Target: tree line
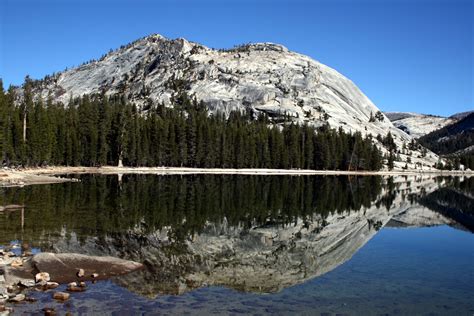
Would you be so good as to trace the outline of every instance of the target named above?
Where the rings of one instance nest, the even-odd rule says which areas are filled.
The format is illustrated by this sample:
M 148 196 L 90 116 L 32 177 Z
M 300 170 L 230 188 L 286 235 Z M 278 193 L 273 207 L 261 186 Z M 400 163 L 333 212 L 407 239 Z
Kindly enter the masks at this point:
M 177 166 L 211 168 L 285 168 L 360 170 L 379 170 L 382 166 L 382 156 L 371 136 L 364 137 L 359 133 L 350 134 L 324 126 L 317 129 L 308 125 L 295 124 L 288 121 L 280 125 L 274 125 L 267 116 L 254 113 L 231 112 L 228 116 L 221 113 L 209 114 L 204 105 L 184 93 L 180 93 L 172 98 L 173 107 L 166 107 L 162 104 L 154 104 L 150 101 L 139 110 L 136 105 L 129 103 L 124 96 L 87 95 L 69 100 L 67 106 L 52 101 L 51 96 L 44 102 L 40 99 L 34 99 L 29 80 L 25 82 L 22 102 L 15 102 L 15 90 L 11 87 L 7 92 L 0 86 L 0 160 L 4 165 L 27 166 L 61 165 L 70 166 L 92 166 L 115 165 L 136 166 Z

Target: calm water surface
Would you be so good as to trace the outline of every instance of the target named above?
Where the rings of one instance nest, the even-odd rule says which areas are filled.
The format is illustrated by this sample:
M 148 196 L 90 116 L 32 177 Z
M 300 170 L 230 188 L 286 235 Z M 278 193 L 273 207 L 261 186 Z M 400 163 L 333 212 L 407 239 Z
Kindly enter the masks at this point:
M 1 189 L 0 204 L 25 204 L 24 210 L 0 212 L 0 246 L 19 241 L 35 251 L 75 252 L 93 255 L 110 255 L 145 263 L 146 269 L 126 276 L 89 285 L 86 292 L 73 294 L 67 303 L 52 302 L 50 293 L 35 292 L 30 295 L 39 301 L 15 306 L 16 314 L 41 313 L 42 307 L 54 307 L 59 313 L 132 315 L 139 314 L 237 314 L 366 315 L 474 315 L 474 178 L 399 177 L 395 178 L 366 177 L 272 176 L 224 176 L 220 175 L 176 176 L 135 175 L 114 176 L 80 175 L 81 182 Z

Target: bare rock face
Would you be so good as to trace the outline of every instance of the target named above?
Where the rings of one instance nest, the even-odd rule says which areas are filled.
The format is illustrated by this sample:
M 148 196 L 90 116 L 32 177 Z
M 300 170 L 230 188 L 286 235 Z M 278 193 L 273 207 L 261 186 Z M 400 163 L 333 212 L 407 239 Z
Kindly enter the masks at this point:
M 414 113 L 396 112 L 389 112 L 385 114 L 391 121 L 396 127 L 402 130 L 413 137 L 413 138 L 417 139 L 429 133 L 442 128 L 448 125 L 455 123 L 458 119 L 451 117 L 445 117 L 430 115 Z
M 58 254 L 50 253 L 41 253 L 34 256 L 31 261 L 32 265 L 38 270 L 42 272 L 47 272 L 51 275 L 51 280 L 61 283 L 67 283 L 77 279 L 77 271 L 82 268 L 85 273 L 83 279 L 88 280 L 90 275 L 94 273 L 99 273 L 101 278 L 108 278 L 114 276 L 123 275 L 143 268 L 142 264 L 135 262 L 107 256 L 90 256 L 73 253 L 62 253 Z
M 288 116 L 295 122 L 304 122 L 314 126 L 328 124 L 334 128 L 342 128 L 348 132 L 358 131 L 365 135 L 386 135 L 390 130 L 399 146 L 410 141 L 411 137 L 393 125 L 387 117 L 380 113 L 379 119 L 371 120 L 371 116 L 376 114 L 379 110 L 359 89 L 353 82 L 335 70 L 314 60 L 307 56 L 290 51 L 283 46 L 271 43 L 259 43 L 240 46 L 226 50 L 216 50 L 182 39 L 169 40 L 159 35 L 152 35 L 136 41 L 106 55 L 98 61 L 93 61 L 78 67 L 49 76 L 35 84 L 35 93 L 45 99 L 51 94 L 54 100 L 62 102 L 66 104 L 71 97 L 104 92 L 109 95 L 118 93 L 125 94 L 129 100 L 146 110 L 148 99 L 170 106 L 173 96 L 181 92 L 185 92 L 199 101 L 203 101 L 210 111 L 228 114 L 232 111 L 240 111 L 249 110 L 255 113 L 265 113 L 277 120 Z M 437 156 L 431 153 L 419 161 L 431 166 L 437 161 Z

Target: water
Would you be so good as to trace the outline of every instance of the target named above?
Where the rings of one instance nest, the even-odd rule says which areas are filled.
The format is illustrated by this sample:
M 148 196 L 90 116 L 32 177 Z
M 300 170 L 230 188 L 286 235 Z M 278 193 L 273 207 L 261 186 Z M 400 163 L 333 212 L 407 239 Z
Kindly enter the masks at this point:
M 54 307 L 60 314 L 69 311 L 75 314 L 191 314 L 372 315 L 473 315 L 474 309 L 474 178 L 397 177 L 235 176 L 210 175 L 186 176 L 124 175 L 119 182 L 118 176 L 83 175 L 81 182 L 2 189 L 0 204 L 24 204 L 25 209 L 0 213 L 0 245 L 16 240 L 34 251 L 74 252 L 96 255 L 111 255 L 144 263 L 147 269 L 125 276 L 89 285 L 86 292 L 73 294 L 67 303 L 52 302 L 51 293 L 35 292 L 30 295 L 39 301 L 15 306 L 15 313 L 40 313 L 43 307 Z

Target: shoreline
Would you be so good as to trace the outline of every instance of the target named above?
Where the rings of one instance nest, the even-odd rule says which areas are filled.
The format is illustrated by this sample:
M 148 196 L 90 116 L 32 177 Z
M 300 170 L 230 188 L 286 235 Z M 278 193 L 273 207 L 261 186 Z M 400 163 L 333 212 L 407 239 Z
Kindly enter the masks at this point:
M 200 168 L 178 167 L 118 167 L 114 166 L 94 167 L 68 167 L 59 166 L 54 167 L 15 169 L 4 169 L 0 170 L 0 187 L 20 186 L 38 184 L 46 184 L 76 181 L 75 179 L 60 177 L 61 175 L 70 174 L 145 174 L 168 175 L 207 174 L 251 175 L 342 175 L 365 176 L 404 176 L 423 175 L 446 176 L 470 176 L 474 175 L 474 171 L 452 171 L 430 170 L 361 171 L 321 170 L 291 169 L 254 169 L 246 168 L 242 169 L 224 168 Z

